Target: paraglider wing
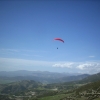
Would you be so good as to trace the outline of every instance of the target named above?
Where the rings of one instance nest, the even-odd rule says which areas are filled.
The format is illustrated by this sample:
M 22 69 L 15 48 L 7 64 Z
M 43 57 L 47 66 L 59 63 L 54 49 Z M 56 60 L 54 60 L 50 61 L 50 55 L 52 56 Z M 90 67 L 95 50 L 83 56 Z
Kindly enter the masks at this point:
M 64 43 L 64 42 L 65 41 L 60 38 L 56 38 L 53 40 L 56 40 L 60 41 Z

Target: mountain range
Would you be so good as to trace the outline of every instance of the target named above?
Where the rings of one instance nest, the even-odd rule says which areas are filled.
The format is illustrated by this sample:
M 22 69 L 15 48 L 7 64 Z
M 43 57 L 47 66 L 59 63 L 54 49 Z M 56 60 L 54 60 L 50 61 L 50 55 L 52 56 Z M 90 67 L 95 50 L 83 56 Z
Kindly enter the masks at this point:
M 100 100 L 100 73 L 95 74 L 91 75 L 86 74 L 76 75 L 71 75 L 59 77 L 55 75 L 54 77 L 50 77 L 53 76 L 55 74 L 59 74 L 57 73 L 52 73 L 54 74 L 50 76 L 50 73 L 48 72 L 44 73 L 47 77 L 43 75 L 44 76 L 40 76 L 38 71 L 38 76 L 30 75 L 17 76 L 11 77 L 13 76 L 8 76 L 8 77 L 5 75 L 0 76 L 0 81 L 9 81 L 9 83 L 5 84 L 0 84 L 0 100 L 34 100 Z M 43 84 L 46 80 L 48 84 Z M 49 74 L 49 78 L 48 75 L 48 73 Z M 50 99 L 47 99 L 48 98 Z
M 65 82 L 66 82 L 78 80 L 80 80 L 87 77 L 88 76 L 90 76 L 88 74 L 84 74 L 74 73 L 59 73 L 55 72 L 41 71 L 31 71 L 21 70 L 19 71 L 9 71 L 11 72 L 1 71 L 0 73 L 0 77 L 1 83 L 5 81 L 5 82 L 9 81 L 7 82 L 25 80 L 34 80 L 39 82 L 46 83 L 46 84 L 49 83 Z

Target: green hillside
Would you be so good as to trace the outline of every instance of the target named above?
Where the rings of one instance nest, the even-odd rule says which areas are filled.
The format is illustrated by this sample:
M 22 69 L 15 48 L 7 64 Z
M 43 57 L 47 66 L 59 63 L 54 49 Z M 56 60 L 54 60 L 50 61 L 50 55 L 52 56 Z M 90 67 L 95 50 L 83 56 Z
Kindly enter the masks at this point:
M 100 73 L 96 73 L 98 74 L 94 74 L 89 76 L 85 78 L 78 82 L 83 83 L 95 82 L 99 80 L 100 80 Z
M 79 81 L 63 82 L 65 83 L 60 82 L 60 83 L 47 84 L 43 84 L 39 82 L 37 82 L 33 80 L 24 80 L 10 83 L 6 84 L 0 84 L 0 100 L 8 100 L 6 99 L 11 100 L 100 100 L 100 81 L 99 77 L 100 73 L 94 75 L 92 75 Z
M 13 94 L 20 93 L 24 91 L 26 91 L 40 87 L 42 84 L 38 82 L 36 82 L 32 80 L 23 80 L 25 81 L 20 81 L 7 84 L 9 85 L 5 84 L 7 85 L 1 85 L 4 86 L 2 90 L 1 89 L 1 93 L 6 94 L 10 94 L 8 93 Z

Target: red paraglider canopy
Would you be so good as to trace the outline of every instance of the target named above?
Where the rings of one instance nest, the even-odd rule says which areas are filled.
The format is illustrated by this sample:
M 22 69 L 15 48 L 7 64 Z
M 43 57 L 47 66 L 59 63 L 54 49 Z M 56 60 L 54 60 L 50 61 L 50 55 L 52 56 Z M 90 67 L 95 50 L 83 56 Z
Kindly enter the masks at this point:
M 64 42 L 65 41 L 60 38 L 56 38 L 53 40 L 58 40 L 64 43 Z

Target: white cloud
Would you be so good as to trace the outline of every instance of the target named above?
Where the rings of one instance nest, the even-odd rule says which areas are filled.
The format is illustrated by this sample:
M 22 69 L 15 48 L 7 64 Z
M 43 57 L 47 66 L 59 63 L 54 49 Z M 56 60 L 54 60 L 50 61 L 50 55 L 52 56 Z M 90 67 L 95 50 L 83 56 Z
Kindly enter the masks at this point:
M 19 50 L 15 49 L 0 49 L 1 52 L 19 52 Z
M 81 64 L 76 67 L 82 70 L 84 70 L 84 69 L 94 66 L 90 63 L 83 63 L 85 64 Z
M 37 67 L 41 67 L 52 66 L 53 63 L 52 62 L 42 61 L 30 60 L 22 59 L 8 58 L 0 58 L 0 71 L 1 69 L 8 70 L 8 69 L 15 70 L 20 70 L 27 69 L 25 70 L 32 69 L 32 70 Z
M 80 64 L 76 67 L 79 69 L 83 71 L 83 72 L 90 73 L 95 73 L 100 72 L 100 62 L 88 62 L 86 63 Z
M 82 70 L 91 69 L 100 68 L 100 62 L 86 62 L 88 63 L 84 63 L 77 66 L 77 68 L 81 69 Z
M 43 57 L 41 53 L 44 53 L 49 51 L 44 51 L 40 50 L 42 51 L 33 50 L 19 49 L 0 49 L 0 55 L 5 56 L 6 54 L 6 58 L 8 56 L 12 57 L 17 55 L 18 56 L 19 54 L 20 57 L 24 57 L 22 56 L 27 57 L 39 57 L 37 58 L 41 57 L 39 58 Z
M 100 72 L 100 61 L 96 62 L 98 61 L 93 62 L 93 61 L 89 62 L 70 62 L 64 63 L 66 62 L 62 63 L 57 63 L 53 65 L 53 67 L 66 68 L 71 69 L 69 70 L 74 70 L 75 71 L 76 69 L 77 72 L 86 73 L 90 73 L 88 74 L 92 73 L 96 73 Z
M 51 66 L 56 67 L 60 67 L 65 68 L 63 67 L 70 68 L 71 68 L 74 63 L 69 62 L 65 63 L 57 63 Z
M 84 73 L 90 73 L 88 74 L 92 73 L 96 73 L 100 72 L 100 61 L 82 62 L 61 62 L 45 61 L 29 60 L 25 59 L 21 59 L 7 58 L 0 58 L 0 70 L 35 70 L 39 69 L 42 70 L 40 69 L 47 71 L 45 70 L 49 71 L 48 67 L 49 68 L 51 68 L 51 69 L 56 71 L 56 69 L 59 69 L 59 71 L 62 70 L 66 72 L 67 71 L 77 72 Z
M 32 50 L 20 49 L 0 49 L 0 52 L 47 52 L 49 51 L 45 51 L 39 50 L 41 51 L 37 50 Z
M 51 63 L 46 61 L 42 61 L 30 60 L 22 59 L 8 58 L 0 58 L 0 64 L 1 62 L 4 63 L 9 64 L 22 65 L 26 65 L 24 66 L 31 65 L 46 65 Z
M 96 56 L 89 56 L 90 58 L 94 58 Z

